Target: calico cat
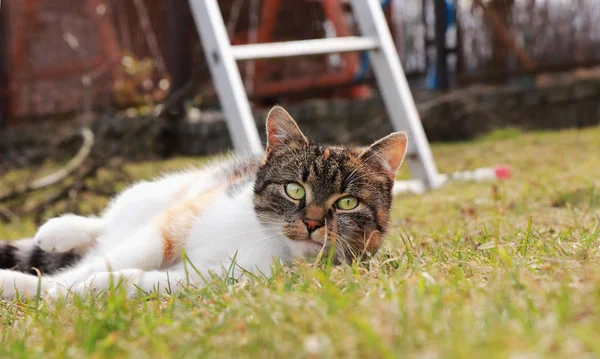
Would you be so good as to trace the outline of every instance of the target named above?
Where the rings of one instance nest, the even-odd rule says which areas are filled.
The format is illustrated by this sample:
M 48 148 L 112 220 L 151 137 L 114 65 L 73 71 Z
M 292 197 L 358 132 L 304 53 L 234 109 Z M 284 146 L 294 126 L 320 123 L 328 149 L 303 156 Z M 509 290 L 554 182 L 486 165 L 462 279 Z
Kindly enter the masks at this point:
M 234 268 L 257 274 L 268 274 L 273 259 L 288 263 L 298 259 L 312 259 L 319 253 L 332 253 L 335 263 L 350 262 L 361 258 L 364 253 L 377 251 L 385 236 L 390 214 L 394 179 L 406 153 L 407 137 L 405 133 L 393 133 L 365 148 L 314 145 L 304 136 L 291 116 L 282 107 L 273 107 L 267 118 L 267 143 L 265 155 L 258 158 L 220 160 L 201 169 L 169 174 L 154 181 L 137 183 L 116 197 L 101 217 L 85 217 L 69 214 L 51 219 L 40 227 L 34 238 L 0 245 L 0 296 L 11 299 L 17 295 L 34 296 L 40 288 L 42 294 L 52 297 L 107 289 L 113 283 L 118 283 L 132 296 L 144 291 L 171 292 L 187 284 L 201 284 L 209 274 L 227 275 L 234 259 Z

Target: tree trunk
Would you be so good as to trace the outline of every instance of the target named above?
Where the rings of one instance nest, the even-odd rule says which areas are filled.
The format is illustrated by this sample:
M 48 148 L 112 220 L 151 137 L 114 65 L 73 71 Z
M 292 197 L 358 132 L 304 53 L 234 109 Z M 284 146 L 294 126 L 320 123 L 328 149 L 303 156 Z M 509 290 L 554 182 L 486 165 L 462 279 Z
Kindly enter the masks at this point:
M 492 48 L 492 52 L 489 66 L 490 70 L 498 71 L 507 69 L 508 65 L 509 54 L 512 53 L 506 47 L 506 43 L 502 40 L 502 36 L 494 31 L 492 31 L 491 40 Z M 488 4 L 488 8 L 492 11 L 495 12 L 501 21 L 505 24 L 506 28 L 511 28 L 512 20 L 512 11 L 516 0 L 493 0 Z
M 9 77 L 9 53 L 8 49 L 9 45 L 8 7 L 8 3 L 6 0 L 0 10 L 0 130 L 7 126 L 8 118 L 10 114 L 10 106 L 11 102 L 10 100 Z

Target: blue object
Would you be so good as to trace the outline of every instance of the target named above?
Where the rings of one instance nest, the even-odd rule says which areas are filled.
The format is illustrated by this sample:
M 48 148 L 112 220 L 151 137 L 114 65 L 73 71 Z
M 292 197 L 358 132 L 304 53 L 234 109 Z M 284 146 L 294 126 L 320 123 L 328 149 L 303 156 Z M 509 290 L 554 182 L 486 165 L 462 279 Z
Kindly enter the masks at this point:
M 453 0 L 445 0 L 446 8 L 446 31 L 451 26 L 456 24 L 456 18 L 457 20 L 456 13 L 456 6 Z
M 431 90 L 437 89 L 437 74 L 436 67 L 435 65 L 431 65 L 427 72 L 426 79 L 426 87 Z
M 457 17 L 456 14 L 456 6 L 453 0 L 445 0 L 446 10 L 446 23 L 445 30 L 447 31 L 452 26 L 456 24 Z M 427 72 L 426 79 L 426 87 L 431 90 L 434 90 L 438 88 L 437 81 L 436 72 L 436 65 L 432 64 Z
M 363 51 L 360 55 L 360 66 L 358 72 L 355 74 L 354 79 L 355 82 L 359 82 L 363 80 L 364 79 L 369 68 L 369 56 L 367 51 Z

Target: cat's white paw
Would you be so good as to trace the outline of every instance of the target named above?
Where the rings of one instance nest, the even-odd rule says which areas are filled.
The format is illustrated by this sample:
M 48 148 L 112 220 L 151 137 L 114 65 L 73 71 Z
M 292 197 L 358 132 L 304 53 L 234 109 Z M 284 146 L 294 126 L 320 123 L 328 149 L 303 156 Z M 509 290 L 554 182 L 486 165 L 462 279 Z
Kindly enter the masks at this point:
M 9 299 L 14 299 L 16 294 L 14 283 L 14 277 L 9 274 L 9 271 L 5 270 L 0 270 L 0 298 Z
M 0 270 L 0 298 L 9 299 L 14 299 L 18 296 L 33 297 L 38 293 L 38 288 L 43 290 L 44 286 L 44 282 L 40 282 L 40 278 L 32 275 L 8 270 Z
M 64 216 L 51 219 L 41 226 L 35 236 L 35 241 L 38 246 L 45 251 L 62 253 L 79 248 L 90 241 L 87 226 L 87 218 L 71 215 Z

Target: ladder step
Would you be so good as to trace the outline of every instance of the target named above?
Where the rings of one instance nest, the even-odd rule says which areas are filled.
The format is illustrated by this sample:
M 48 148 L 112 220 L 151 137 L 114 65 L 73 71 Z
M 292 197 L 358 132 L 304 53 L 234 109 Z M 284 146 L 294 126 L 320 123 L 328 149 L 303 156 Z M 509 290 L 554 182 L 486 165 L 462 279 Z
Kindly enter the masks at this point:
M 376 50 L 379 46 L 379 42 L 373 38 L 349 36 L 351 37 L 343 37 L 320 39 L 280 42 L 259 44 L 237 45 L 231 47 L 233 55 L 236 60 L 245 60 L 288 57 L 310 55 L 334 53 L 371 50 Z

